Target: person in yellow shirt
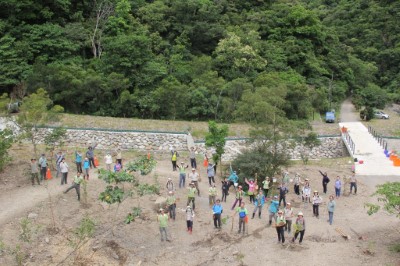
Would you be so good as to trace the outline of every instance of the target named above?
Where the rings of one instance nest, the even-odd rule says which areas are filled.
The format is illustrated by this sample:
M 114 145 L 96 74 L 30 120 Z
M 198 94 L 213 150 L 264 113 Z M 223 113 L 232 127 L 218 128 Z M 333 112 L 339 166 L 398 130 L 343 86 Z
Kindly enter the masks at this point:
M 159 228 L 161 237 L 161 241 L 164 241 L 164 238 L 166 241 L 170 241 L 168 237 L 167 229 L 168 225 L 169 217 L 167 214 L 166 215 L 164 209 L 160 209 L 160 213 L 157 217 L 157 221 L 159 222 Z
M 75 188 L 78 198 L 78 201 L 80 201 L 80 185 L 83 181 L 83 179 L 80 172 L 79 171 L 75 177 L 74 176 L 74 181 L 72 185 L 65 191 L 64 190 L 64 194 L 68 192 L 72 189 Z
M 195 197 L 197 190 L 195 187 L 196 186 L 192 183 L 190 183 L 188 190 L 188 197 L 187 206 L 190 206 L 190 203 L 192 203 L 192 209 L 195 210 Z
M 216 201 L 217 191 L 216 187 L 215 186 L 215 182 L 214 184 L 210 186 L 209 191 L 209 205 L 212 206 L 214 205 Z
M 276 218 L 276 222 L 275 225 L 278 237 L 278 243 L 282 242 L 283 245 L 285 241 L 284 233 L 284 229 L 286 222 L 284 215 L 282 210 L 280 210 L 279 209 L 278 214 Z

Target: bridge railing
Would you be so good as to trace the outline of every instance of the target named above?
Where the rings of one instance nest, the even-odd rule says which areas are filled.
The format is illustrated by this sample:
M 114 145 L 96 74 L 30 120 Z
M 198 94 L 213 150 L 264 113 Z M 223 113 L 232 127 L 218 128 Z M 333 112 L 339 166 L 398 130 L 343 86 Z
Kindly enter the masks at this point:
M 341 131 L 341 135 L 344 142 L 347 147 L 348 150 L 351 156 L 354 156 L 355 152 L 355 144 L 348 132 L 346 128 L 344 126 Z
M 388 150 L 388 143 L 383 136 L 376 131 L 373 127 L 369 126 L 368 127 L 368 131 L 377 141 L 380 145 L 380 146 L 386 150 Z

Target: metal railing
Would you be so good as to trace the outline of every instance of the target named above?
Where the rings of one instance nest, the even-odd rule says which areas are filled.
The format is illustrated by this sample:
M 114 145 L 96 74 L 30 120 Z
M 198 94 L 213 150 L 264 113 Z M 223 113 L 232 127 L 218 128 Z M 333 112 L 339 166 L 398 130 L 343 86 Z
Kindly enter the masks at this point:
M 343 132 L 342 130 L 342 137 L 347 145 L 350 152 L 351 150 L 352 155 L 356 154 L 355 153 L 355 144 L 351 137 L 347 131 Z
M 378 133 L 375 129 L 370 126 L 368 126 L 368 131 L 377 141 L 381 147 L 385 150 L 387 150 L 388 146 L 388 142 L 384 139 L 387 138 L 383 136 Z

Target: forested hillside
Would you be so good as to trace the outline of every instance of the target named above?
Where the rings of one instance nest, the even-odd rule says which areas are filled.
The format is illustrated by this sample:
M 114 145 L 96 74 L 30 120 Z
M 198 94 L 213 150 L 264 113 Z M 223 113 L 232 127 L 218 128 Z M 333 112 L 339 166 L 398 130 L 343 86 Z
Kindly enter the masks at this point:
M 285 116 L 291 119 L 306 119 L 314 110 L 321 112 L 328 110 L 330 100 L 337 102 L 352 93 L 359 106 L 366 101 L 375 107 L 382 107 L 386 101 L 399 101 L 400 29 L 400 1 L 392 0 L 225 0 L 50 0 L 39 1 L 27 0 L 0 0 L 0 88 L 14 97 L 21 97 L 21 90 L 26 89 L 28 93 L 44 88 L 56 104 L 61 104 L 69 113 L 147 118 L 234 121 L 245 117 L 246 121 L 256 120 L 256 109 L 266 97 L 275 97 Z

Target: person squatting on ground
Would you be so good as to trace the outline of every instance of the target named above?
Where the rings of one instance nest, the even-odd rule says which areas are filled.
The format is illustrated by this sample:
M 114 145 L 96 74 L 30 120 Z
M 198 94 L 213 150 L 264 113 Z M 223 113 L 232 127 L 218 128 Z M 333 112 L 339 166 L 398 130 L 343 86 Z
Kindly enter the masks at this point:
M 353 172 L 350 178 L 350 195 L 352 192 L 354 186 L 354 195 L 358 194 L 357 193 L 357 179 L 354 172 Z
M 171 178 L 168 178 L 168 180 L 166 184 L 166 188 L 168 192 L 171 191 L 175 191 L 174 183 L 173 182 Z
M 159 222 L 159 228 L 161 237 L 161 241 L 164 241 L 164 238 L 166 241 L 170 241 L 168 237 L 167 226 L 168 228 L 168 222 L 169 218 L 167 214 L 166 215 L 164 209 L 160 209 L 160 213 L 157 217 L 157 221 Z
M 200 192 L 198 184 L 199 179 L 199 175 L 196 171 L 196 169 L 192 168 L 192 172 L 189 175 L 190 180 L 191 178 L 191 183 L 195 185 L 198 195 L 199 196 L 200 196 Z
M 309 180 L 307 179 L 305 179 L 305 183 L 302 190 L 302 202 L 308 203 L 307 202 L 311 203 L 311 197 L 310 199 L 311 193 L 311 188 L 309 182 Z
M 117 149 L 116 152 L 116 158 L 117 162 L 121 165 L 121 169 L 123 168 L 122 159 L 122 153 L 121 149 Z
M 284 230 L 286 222 L 285 218 L 283 215 L 283 211 L 281 210 L 279 210 L 276 218 L 275 225 L 277 233 L 278 239 L 278 243 L 280 243 L 280 241 L 283 245 L 285 241 L 284 233 Z
M 186 174 L 186 170 L 188 167 L 188 165 L 185 166 L 183 161 L 182 163 L 181 161 L 181 165 L 179 167 L 178 165 L 179 175 L 179 188 L 184 187 L 185 187 Z
M 39 178 L 39 172 L 38 165 L 35 158 L 32 158 L 31 161 L 31 178 L 32 186 L 36 185 L 35 184 L 35 180 L 36 180 L 38 185 L 40 185 Z
M 249 195 L 250 199 L 250 203 L 253 203 L 254 201 L 257 182 L 257 177 L 256 178 L 255 182 L 253 179 L 247 180 L 247 178 L 245 178 L 245 181 L 246 183 L 249 187 L 247 194 Z M 257 176 L 257 174 L 255 175 Z
M 241 205 L 243 196 L 242 186 L 238 186 L 238 190 L 236 192 L 236 197 L 233 205 L 232 206 L 231 210 L 235 210 L 233 209 L 235 208 L 237 203 L 239 203 L 239 207 Z
M 122 167 L 118 160 L 116 160 L 115 163 L 114 168 L 114 172 L 116 172 L 116 173 L 121 171 Z
M 80 172 L 78 172 L 74 178 L 73 184 L 65 191 L 64 190 L 64 194 L 68 192 L 72 189 L 75 188 L 78 197 L 78 201 L 80 201 L 80 185 L 83 181 L 83 179 Z
M 299 212 L 295 222 L 294 224 L 294 228 L 295 232 L 294 236 L 292 239 L 293 244 L 296 240 L 299 234 L 300 234 L 299 244 L 301 244 L 302 243 L 305 231 L 305 220 L 302 212 Z
M 319 171 L 323 178 L 322 177 L 323 193 L 326 194 L 327 192 L 327 186 L 330 181 L 329 176 L 328 178 L 327 172 L 323 173 L 323 172 L 319 170 Z
M 193 168 L 197 169 L 197 165 L 196 158 L 195 148 L 193 147 L 192 147 L 190 149 L 190 160 L 191 168 Z
M 44 180 L 48 178 L 46 178 L 47 168 L 47 160 L 45 156 L 45 154 L 42 154 L 40 158 L 39 157 L 39 162 L 38 162 L 40 166 L 40 180 Z
M 273 224 L 272 223 L 272 219 L 275 219 L 275 216 L 278 210 L 279 204 L 278 197 L 276 194 L 271 201 L 271 203 L 269 207 L 269 225 Z
M 65 162 L 65 158 L 63 158 L 60 164 L 60 169 L 62 176 L 61 181 L 61 185 L 66 184 L 67 184 L 67 180 L 69 167 L 67 163 Z
M 313 212 L 313 216 L 316 216 L 314 217 L 319 218 L 319 206 L 322 202 L 322 199 L 319 194 L 318 191 L 314 191 L 313 198 L 312 196 Z
M 82 165 L 82 153 L 76 150 L 75 153 L 75 161 L 77 169 L 77 172 L 81 172 L 81 173 L 83 172 Z
M 88 158 L 85 158 L 84 162 L 83 162 L 84 178 L 88 180 L 89 180 L 89 175 L 90 163 Z
M 222 201 L 226 202 L 227 196 L 228 194 L 229 196 L 229 191 L 230 183 L 226 177 L 224 181 L 220 181 L 222 182 Z
M 262 209 L 265 203 L 265 197 L 261 189 L 260 188 L 259 192 L 256 197 L 254 201 L 254 203 L 255 207 L 252 216 L 252 218 L 253 220 L 258 209 L 258 217 L 261 218 Z
M 207 169 L 207 174 L 209 182 L 210 187 L 213 183 L 215 183 L 215 179 L 214 178 L 215 174 L 215 170 L 214 168 L 215 164 L 210 164 L 212 163 L 208 164 Z
M 290 236 L 292 224 L 293 212 L 293 210 L 291 206 L 291 203 L 288 202 L 286 205 L 286 206 L 283 211 L 284 211 L 284 215 L 286 222 L 285 227 L 285 231 L 287 231 Z
M 300 190 L 301 178 L 299 174 L 300 173 L 296 173 L 293 181 L 294 183 L 294 191 L 296 195 L 300 196 Z
M 219 203 L 221 202 L 220 199 L 217 199 L 215 204 L 214 204 L 212 208 L 213 212 L 213 216 L 214 226 L 216 229 L 221 229 L 221 217 L 223 210 L 223 208 L 221 204 Z
M 270 184 L 270 178 L 267 176 L 264 181 L 262 181 L 263 188 L 265 197 L 268 197 L 269 188 Z
M 334 200 L 334 196 L 332 194 L 329 198 L 329 201 L 327 205 L 329 219 L 328 220 L 329 224 L 332 225 L 333 221 L 333 215 L 335 210 L 336 204 Z
M 186 215 L 186 217 L 187 231 L 190 233 L 188 234 L 192 234 L 193 224 L 193 220 L 195 215 L 194 212 L 190 206 L 187 206 L 185 213 Z
M 239 228 L 238 233 L 239 235 L 242 231 L 242 234 L 245 234 L 245 225 L 247 221 L 247 216 L 248 212 L 246 208 L 244 207 L 246 203 L 242 202 L 239 207 L 236 208 L 236 213 L 240 214 L 239 215 Z
M 279 188 L 279 205 L 280 207 L 282 200 L 284 205 L 285 207 L 286 205 L 286 195 L 288 192 L 288 190 L 285 184 L 283 183 L 282 182 Z
M 217 188 L 216 190 L 215 184 L 211 184 L 213 185 L 210 185 L 209 192 L 209 205 L 212 206 L 215 204 L 216 200 L 217 192 Z
M 186 205 L 189 206 L 190 206 L 190 203 L 192 203 L 192 209 L 195 210 L 195 196 L 197 189 L 196 189 L 194 184 L 192 183 L 190 183 L 188 190 L 188 200 Z
M 342 183 L 339 176 L 337 176 L 335 183 L 335 191 L 336 199 L 339 199 L 341 192 Z
M 173 149 L 171 151 L 171 159 L 173 171 L 176 171 L 177 169 L 177 157 L 179 157 L 179 155 L 177 151 Z
M 175 221 L 176 213 L 176 198 L 173 191 L 169 191 L 168 196 L 166 202 L 168 209 L 169 213 L 169 217 Z

